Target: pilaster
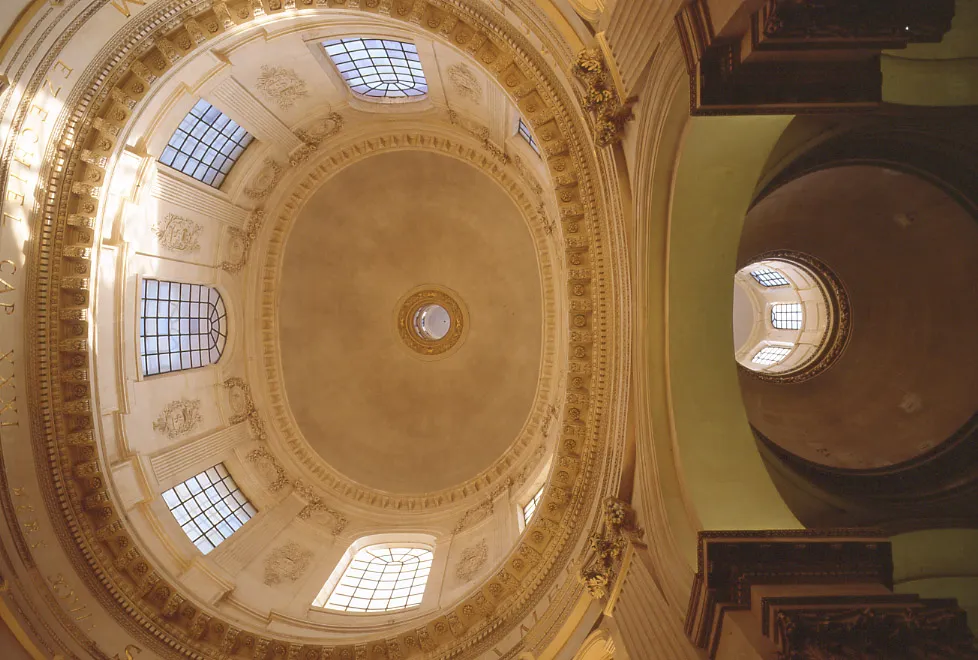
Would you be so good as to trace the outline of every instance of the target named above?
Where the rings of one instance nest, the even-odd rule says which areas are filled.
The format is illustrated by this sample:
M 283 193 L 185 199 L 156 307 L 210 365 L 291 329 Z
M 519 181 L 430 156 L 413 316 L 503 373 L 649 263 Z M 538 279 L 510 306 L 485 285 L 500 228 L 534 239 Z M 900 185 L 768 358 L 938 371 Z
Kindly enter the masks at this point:
M 201 215 L 213 218 L 232 227 L 243 229 L 249 216 L 249 211 L 235 205 L 224 196 L 216 192 L 210 193 L 170 172 L 168 168 L 160 167 L 157 171 L 153 191 L 154 197 L 195 211 Z
M 247 425 L 243 423 L 238 423 L 210 435 L 173 448 L 151 457 L 150 463 L 161 490 L 165 490 L 181 482 L 187 478 L 213 465 L 216 460 L 238 444 L 250 440 Z

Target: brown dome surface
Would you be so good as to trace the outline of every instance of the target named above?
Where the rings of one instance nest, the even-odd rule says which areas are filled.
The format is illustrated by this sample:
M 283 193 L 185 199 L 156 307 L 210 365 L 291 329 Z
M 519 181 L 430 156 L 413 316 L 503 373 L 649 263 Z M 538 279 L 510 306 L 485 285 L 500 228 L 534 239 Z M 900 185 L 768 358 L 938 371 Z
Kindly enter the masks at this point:
M 537 256 L 525 219 L 506 193 L 481 171 L 452 158 L 417 150 L 374 155 L 341 171 L 313 195 L 297 219 L 286 244 L 279 309 L 282 362 L 289 406 L 307 442 L 339 472 L 366 486 L 397 494 L 417 494 L 451 487 L 472 478 L 499 458 L 518 436 L 531 411 L 539 379 L 542 341 L 542 298 Z M 405 345 L 395 327 L 399 303 L 415 286 L 433 285 L 453 291 L 468 312 L 468 331 L 456 349 L 436 359 L 423 359 Z
M 798 250 L 818 257 L 842 279 L 850 295 L 853 319 L 851 341 L 840 359 L 832 368 L 808 381 L 794 384 L 765 383 L 742 371 L 739 379 L 750 422 L 765 436 L 804 459 L 838 468 L 869 469 L 905 462 L 939 445 L 974 414 L 978 394 L 978 223 L 941 189 L 915 176 L 877 167 L 845 166 L 808 174 L 783 186 L 755 205 L 746 218 L 738 256 L 738 268 L 750 263 L 756 255 L 774 249 Z

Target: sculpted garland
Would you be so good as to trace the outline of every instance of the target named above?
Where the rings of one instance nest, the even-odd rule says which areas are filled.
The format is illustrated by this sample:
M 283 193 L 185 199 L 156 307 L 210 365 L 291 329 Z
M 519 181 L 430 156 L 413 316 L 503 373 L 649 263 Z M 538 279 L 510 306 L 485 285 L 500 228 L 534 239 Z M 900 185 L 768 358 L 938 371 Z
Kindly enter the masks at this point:
M 263 637 L 261 633 L 239 629 L 186 599 L 156 571 L 131 538 L 107 493 L 102 464 L 95 450 L 93 402 L 87 388 L 48 388 L 34 394 L 57 417 L 47 431 L 53 470 L 72 483 L 61 501 L 61 513 L 75 520 L 74 539 L 62 539 L 80 572 L 91 569 L 109 589 L 96 595 L 105 604 L 113 600 L 120 606 L 111 611 L 121 622 L 130 617 L 137 626 L 126 626 L 161 657 L 208 656 L 300 660 L 448 657 L 486 650 L 526 613 L 535 595 L 554 582 L 559 563 L 570 558 L 566 535 L 555 536 L 556 529 L 578 530 L 581 512 L 597 480 L 592 463 L 596 443 L 594 411 L 607 396 L 599 379 L 604 367 L 592 357 L 596 324 L 592 296 L 609 288 L 598 251 L 588 239 L 597 221 L 581 139 L 574 133 L 575 125 L 554 97 L 559 87 L 531 62 L 522 37 L 512 31 L 503 32 L 478 13 L 453 3 L 418 0 L 360 0 L 356 6 L 419 25 L 465 50 L 490 71 L 518 103 L 522 113 L 534 126 L 556 186 L 568 264 L 570 341 L 564 423 L 557 451 L 562 466 L 557 483 L 547 487 L 536 519 L 504 566 L 457 607 L 420 626 L 391 638 L 334 646 Z M 256 2 L 216 3 L 193 17 L 185 15 L 147 38 L 143 31 L 138 56 L 102 78 L 113 86 L 95 100 L 83 125 L 73 115 L 65 128 L 77 137 L 66 168 L 53 175 L 48 188 L 57 195 L 56 233 L 36 222 L 41 254 L 34 254 L 30 308 L 49 312 L 33 323 L 50 327 L 54 338 L 32 368 L 57 382 L 72 376 L 62 365 L 88 359 L 88 321 L 82 313 L 90 304 L 91 248 L 95 241 L 106 161 L 118 151 L 118 142 L 136 106 L 160 76 L 203 43 L 270 11 L 327 7 L 322 0 L 271 0 L 263 5 Z M 72 544 L 99 546 L 86 560 Z M 244 416 L 255 422 L 249 409 Z

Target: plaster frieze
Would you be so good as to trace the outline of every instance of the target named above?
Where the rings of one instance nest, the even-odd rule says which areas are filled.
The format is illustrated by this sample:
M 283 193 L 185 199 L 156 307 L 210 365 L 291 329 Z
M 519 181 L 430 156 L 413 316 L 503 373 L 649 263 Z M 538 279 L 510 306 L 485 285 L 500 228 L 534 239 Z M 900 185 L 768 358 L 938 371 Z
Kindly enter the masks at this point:
M 90 509 L 82 504 L 105 492 L 92 412 L 97 410 L 97 395 L 37 386 L 31 391 L 37 406 L 53 412 L 53 423 L 36 421 L 33 430 L 38 454 L 51 457 L 47 467 L 73 482 L 70 489 L 46 492 L 48 508 L 73 522 L 63 528 L 62 544 L 75 560 L 78 571 L 92 576 L 92 593 L 140 640 L 161 657 L 192 657 L 202 653 L 242 657 L 261 647 L 287 650 L 288 656 L 313 658 L 334 647 L 338 656 L 380 657 L 377 653 L 448 657 L 478 653 L 490 649 L 552 583 L 574 549 L 568 540 L 576 537 L 603 476 L 595 461 L 611 430 L 602 412 L 617 402 L 610 387 L 622 381 L 622 367 L 607 363 L 614 355 L 606 343 L 615 326 L 614 312 L 603 299 L 614 285 L 605 266 L 610 256 L 601 237 L 617 245 L 616 228 L 609 228 L 594 197 L 589 139 L 581 135 L 581 118 L 522 36 L 463 3 L 404 0 L 389 3 L 391 18 L 408 21 L 458 45 L 494 74 L 530 119 L 548 116 L 537 132 L 558 190 L 563 250 L 572 267 L 567 269 L 570 356 L 566 363 L 568 390 L 557 456 L 567 457 L 562 484 L 548 487 L 532 526 L 504 566 L 461 604 L 410 633 L 335 647 L 289 639 L 276 640 L 229 623 L 176 592 L 134 543 L 110 500 Z M 88 353 L 86 321 L 60 312 L 88 308 L 92 259 L 75 248 L 92 248 L 106 171 L 97 162 L 82 161 L 80 151 L 89 149 L 110 160 L 117 151 L 119 136 L 146 90 L 147 78 L 136 74 L 130 49 L 140 42 L 139 62 L 158 78 L 208 40 L 259 18 L 273 20 L 275 9 L 256 11 L 260 5 L 229 2 L 202 9 L 184 1 L 138 15 L 119 36 L 121 56 L 110 57 L 89 83 L 72 92 L 73 115 L 65 116 L 57 149 L 64 166 L 47 172 L 52 201 L 33 223 L 39 247 L 31 263 L 30 309 L 49 311 L 36 317 L 30 329 L 38 338 L 31 366 L 33 383 L 60 383 L 65 373 L 63 362 Z M 296 10 L 329 11 L 301 0 Z M 380 10 L 380 0 L 364 0 L 367 10 Z M 249 410 L 241 419 L 254 420 Z

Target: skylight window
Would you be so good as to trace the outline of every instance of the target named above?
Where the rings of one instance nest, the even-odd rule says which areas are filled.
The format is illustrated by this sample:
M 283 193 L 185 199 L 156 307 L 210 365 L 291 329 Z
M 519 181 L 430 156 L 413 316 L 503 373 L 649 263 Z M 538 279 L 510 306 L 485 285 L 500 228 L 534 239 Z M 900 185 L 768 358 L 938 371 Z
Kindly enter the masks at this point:
M 803 312 L 801 303 L 777 303 L 772 306 L 771 311 L 771 320 L 774 328 L 781 329 L 797 330 L 801 329 L 803 320 Z
M 188 537 L 203 554 L 207 554 L 239 529 L 256 514 L 256 510 L 241 492 L 222 463 L 197 474 L 161 494 L 174 517 Z
M 531 147 L 539 156 L 540 150 L 531 133 L 527 125 L 521 117 L 518 124 L 518 133 Z
M 347 612 L 387 612 L 415 606 L 421 603 L 431 566 L 433 555 L 431 549 L 415 547 L 389 547 L 385 545 L 376 545 L 361 549 L 354 557 L 335 588 L 327 597 L 324 588 L 312 605 Z
M 427 93 L 428 87 L 416 46 L 412 43 L 383 39 L 343 38 L 324 42 L 323 46 L 340 73 L 355 94 L 372 98 L 400 98 L 421 97 Z
M 160 374 L 210 365 L 218 362 L 225 347 L 227 335 L 227 321 L 225 305 L 217 290 L 209 286 L 151 279 L 144 279 L 140 325 L 140 349 L 144 376 Z
M 527 526 L 535 513 L 543 494 L 543 487 L 541 487 L 536 493 L 523 507 L 523 516 L 524 524 Z
M 220 187 L 236 161 L 254 138 L 247 131 L 205 100 L 201 99 L 193 107 L 173 134 L 159 159 L 160 162 L 215 188 Z
M 751 275 L 761 286 L 769 287 L 790 286 L 790 283 L 782 274 L 775 270 L 767 267 L 760 267 L 751 271 Z
M 752 362 L 763 366 L 768 366 L 780 363 L 792 352 L 794 346 L 766 346 L 753 356 Z

